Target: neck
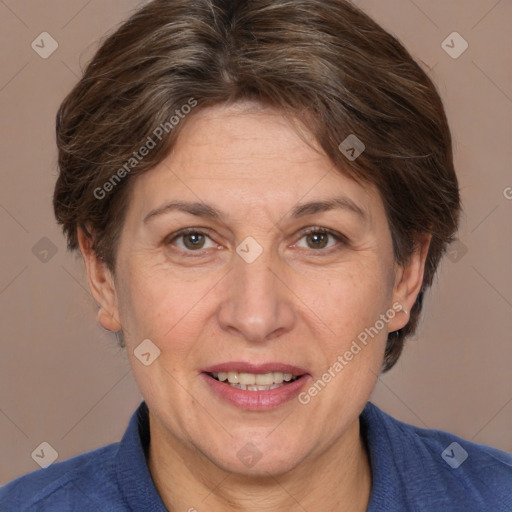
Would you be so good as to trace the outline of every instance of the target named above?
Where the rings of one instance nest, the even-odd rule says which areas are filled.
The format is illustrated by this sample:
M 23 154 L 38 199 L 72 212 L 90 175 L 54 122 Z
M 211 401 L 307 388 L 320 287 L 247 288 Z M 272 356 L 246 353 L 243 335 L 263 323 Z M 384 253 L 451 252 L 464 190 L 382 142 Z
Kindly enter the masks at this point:
M 359 432 L 359 419 L 355 421 L 342 437 L 322 453 L 308 457 L 288 473 L 256 477 L 226 472 L 214 464 L 206 457 L 193 448 L 185 445 L 175 438 L 150 414 L 151 439 L 148 456 L 148 465 L 157 489 L 167 509 L 171 511 L 177 510 L 202 512 L 206 509 L 210 512 L 275 512 L 285 510 L 342 510 L 346 512 L 362 512 L 367 510 L 371 488 L 371 470 L 365 444 Z

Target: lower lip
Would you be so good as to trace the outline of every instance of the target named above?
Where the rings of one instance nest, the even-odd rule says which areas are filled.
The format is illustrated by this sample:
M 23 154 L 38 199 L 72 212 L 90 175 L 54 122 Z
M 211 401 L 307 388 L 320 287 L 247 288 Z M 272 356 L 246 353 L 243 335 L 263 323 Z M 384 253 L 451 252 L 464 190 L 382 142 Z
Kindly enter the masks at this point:
M 296 397 L 309 379 L 310 375 L 304 375 L 292 382 L 271 390 L 257 391 L 250 391 L 238 389 L 217 380 L 205 373 L 200 373 L 201 377 L 206 381 L 212 391 L 223 399 L 239 408 L 247 410 L 266 410 L 276 408 L 282 404 Z

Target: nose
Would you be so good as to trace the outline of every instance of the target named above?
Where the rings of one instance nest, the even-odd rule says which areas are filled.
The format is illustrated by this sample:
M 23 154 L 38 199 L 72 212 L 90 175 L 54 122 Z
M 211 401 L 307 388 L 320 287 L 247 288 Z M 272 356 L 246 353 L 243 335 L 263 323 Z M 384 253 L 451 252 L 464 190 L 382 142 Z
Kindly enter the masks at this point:
M 268 250 L 264 250 L 262 254 L 254 261 L 249 264 L 236 254 L 234 264 L 226 279 L 222 302 L 218 310 L 218 319 L 220 327 L 224 330 L 243 338 L 252 343 L 260 343 L 284 334 L 292 329 L 296 318 L 293 303 L 293 293 L 286 278 L 286 264 L 282 262 Z

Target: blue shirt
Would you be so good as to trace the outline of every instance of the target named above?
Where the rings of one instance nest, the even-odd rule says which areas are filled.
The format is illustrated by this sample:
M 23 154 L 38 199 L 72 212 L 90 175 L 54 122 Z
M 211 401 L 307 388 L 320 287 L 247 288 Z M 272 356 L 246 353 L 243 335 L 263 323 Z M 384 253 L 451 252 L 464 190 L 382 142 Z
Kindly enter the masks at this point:
M 469 442 L 446 432 L 420 428 L 403 423 L 391 417 L 369 402 L 360 416 L 362 434 L 367 441 L 372 469 L 372 488 L 368 512 L 512 512 L 512 455 L 486 446 Z M 146 453 L 149 443 L 149 419 L 147 405 L 143 401 L 133 416 L 121 441 L 52 465 L 21 477 L 0 488 L 0 512 L 129 512 L 167 512 L 153 483 L 146 461 Z M 201 507 L 200 503 L 191 506 Z

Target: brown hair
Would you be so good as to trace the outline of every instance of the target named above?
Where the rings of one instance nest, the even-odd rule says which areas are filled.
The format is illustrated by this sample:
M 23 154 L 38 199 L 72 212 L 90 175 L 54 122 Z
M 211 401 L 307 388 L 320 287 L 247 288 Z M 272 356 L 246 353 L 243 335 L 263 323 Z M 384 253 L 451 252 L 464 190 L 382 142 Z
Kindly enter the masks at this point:
M 405 327 L 388 335 L 383 371 L 390 369 L 398 360 L 406 337 L 415 331 L 425 291 L 431 284 L 440 259 L 457 228 L 460 207 L 458 186 L 453 164 L 451 137 L 442 102 L 432 82 L 397 40 L 346 0 L 153 0 L 137 12 L 104 41 L 77 84 L 59 108 L 56 125 L 60 172 L 54 192 L 54 212 L 66 235 L 69 249 L 76 250 L 78 225 L 94 238 L 94 249 L 113 273 L 118 239 L 135 177 L 157 165 L 169 152 L 185 120 L 186 104 L 195 108 L 251 100 L 300 119 L 308 119 L 308 128 L 339 171 L 361 182 L 372 183 L 378 188 L 385 206 L 397 263 L 404 264 L 410 256 L 420 233 L 432 234 L 422 288 Z M 366 145 L 363 153 L 351 162 L 338 147 L 352 133 Z

